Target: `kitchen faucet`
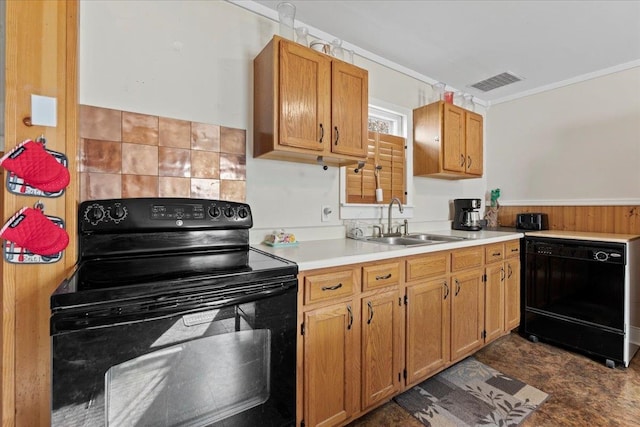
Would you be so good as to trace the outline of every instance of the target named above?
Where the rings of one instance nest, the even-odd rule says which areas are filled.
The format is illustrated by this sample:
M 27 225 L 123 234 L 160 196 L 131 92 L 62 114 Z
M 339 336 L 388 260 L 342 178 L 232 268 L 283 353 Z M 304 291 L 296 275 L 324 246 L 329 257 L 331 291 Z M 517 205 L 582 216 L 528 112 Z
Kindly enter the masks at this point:
M 388 234 L 391 234 L 392 224 L 392 206 L 395 201 L 398 205 L 400 214 L 401 213 L 403 213 L 403 206 L 401 202 L 397 197 L 393 197 L 390 202 L 388 208 L 388 228 L 387 230 Z

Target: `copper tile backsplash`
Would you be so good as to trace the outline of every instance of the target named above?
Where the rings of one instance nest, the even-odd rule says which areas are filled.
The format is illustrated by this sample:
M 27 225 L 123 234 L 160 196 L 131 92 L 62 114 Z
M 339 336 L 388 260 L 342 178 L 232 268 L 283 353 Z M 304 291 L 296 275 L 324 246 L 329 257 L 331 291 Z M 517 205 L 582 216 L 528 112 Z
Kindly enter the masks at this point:
M 109 198 L 146 197 L 185 197 L 218 199 L 242 202 L 246 201 L 246 131 L 212 124 L 200 123 L 85 105 L 80 105 L 80 201 Z

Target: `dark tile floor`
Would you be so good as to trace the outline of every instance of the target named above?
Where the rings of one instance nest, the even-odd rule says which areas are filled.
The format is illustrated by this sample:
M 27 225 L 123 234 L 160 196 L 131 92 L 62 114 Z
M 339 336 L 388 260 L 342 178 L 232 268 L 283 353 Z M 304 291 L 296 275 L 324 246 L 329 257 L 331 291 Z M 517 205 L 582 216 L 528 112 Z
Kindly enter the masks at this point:
M 607 368 L 603 361 L 597 360 L 542 343 L 532 343 L 517 334 L 513 333 L 495 341 L 475 354 L 477 359 L 509 376 L 516 378 L 549 394 L 549 398 L 531 415 L 523 422 L 522 427 L 599 426 L 616 426 L 625 427 L 640 426 L 640 354 L 636 354 L 628 368 Z M 351 427 L 421 427 L 420 423 L 392 401 L 348 425 Z

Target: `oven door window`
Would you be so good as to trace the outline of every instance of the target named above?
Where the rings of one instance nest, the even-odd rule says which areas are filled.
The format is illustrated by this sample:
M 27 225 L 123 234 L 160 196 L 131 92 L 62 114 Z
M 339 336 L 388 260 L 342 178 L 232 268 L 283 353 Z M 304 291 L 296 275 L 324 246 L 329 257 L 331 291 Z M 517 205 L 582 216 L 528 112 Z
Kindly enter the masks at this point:
M 76 331 L 53 336 L 53 390 L 52 425 L 57 426 L 177 426 L 294 425 L 295 418 L 295 289 L 284 294 L 224 308 L 152 318 L 101 328 Z

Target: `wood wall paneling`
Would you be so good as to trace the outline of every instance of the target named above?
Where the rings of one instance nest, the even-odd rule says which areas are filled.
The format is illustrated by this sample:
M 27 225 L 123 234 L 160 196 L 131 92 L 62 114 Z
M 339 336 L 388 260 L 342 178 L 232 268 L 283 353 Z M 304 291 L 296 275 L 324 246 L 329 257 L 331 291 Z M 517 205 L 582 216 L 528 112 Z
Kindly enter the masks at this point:
M 9 150 L 25 139 L 34 139 L 41 135 L 45 136 L 48 148 L 68 154 L 71 181 L 63 196 L 53 199 L 44 199 L 45 213 L 63 218 L 71 241 L 75 243 L 77 191 L 76 155 L 77 149 L 77 56 L 78 4 L 76 0 L 36 1 L 6 1 L 5 150 Z M 54 264 L 40 265 L 14 265 L 2 260 L 2 285 L 0 302 L 2 306 L 2 329 L 1 416 L 3 426 L 50 426 L 50 376 L 49 299 L 52 292 L 64 278 L 76 261 L 76 247 L 72 242 L 66 250 L 62 260 Z M 24 126 L 22 119 L 30 115 L 31 93 L 57 98 L 57 127 Z M 0 196 L 4 223 L 21 207 L 34 205 L 38 198 L 9 194 L 3 186 Z M 3 171 L 3 185 L 6 179 L 6 171 Z
M 587 232 L 595 232 L 629 234 L 640 234 L 640 205 L 627 205 L 623 206 L 500 206 L 498 219 L 500 226 L 515 226 L 517 213 L 529 213 L 534 212 L 547 213 L 549 222 L 549 229 L 554 230 L 563 230 Z

